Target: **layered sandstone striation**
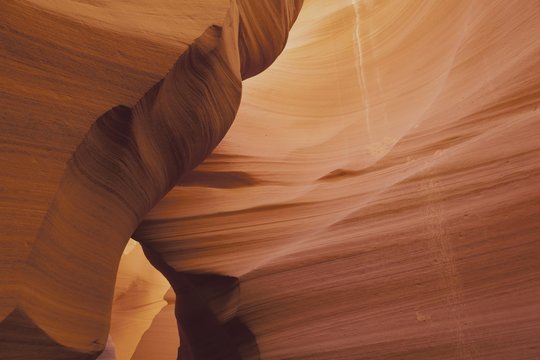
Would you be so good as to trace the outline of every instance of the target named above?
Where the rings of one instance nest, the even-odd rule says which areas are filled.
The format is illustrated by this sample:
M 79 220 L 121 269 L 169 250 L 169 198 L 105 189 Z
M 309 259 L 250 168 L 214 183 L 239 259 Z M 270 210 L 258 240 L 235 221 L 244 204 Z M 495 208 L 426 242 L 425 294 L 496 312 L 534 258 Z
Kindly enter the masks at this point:
M 29 358 L 37 352 L 44 358 L 94 358 L 107 345 L 101 359 L 170 359 L 179 353 L 182 358 L 343 359 L 532 359 L 540 358 L 540 244 L 540 5 L 533 1 L 351 1 L 306 0 L 289 35 L 301 5 L 299 1 L 159 1 L 153 7 L 142 1 L 94 2 L 33 0 L 27 3 L 4 2 L 0 14 L 3 45 L 2 72 L 2 169 L 2 252 L 0 294 L 0 358 Z M 147 262 L 146 258 L 168 279 L 167 283 Z M 110 338 L 107 329 L 113 302 Z M 114 292 L 116 270 L 122 257 Z
M 219 6 L 209 3 L 163 2 L 175 9 L 188 21 L 199 21 L 204 31 L 193 39 L 193 30 L 180 34 L 181 55 L 169 71 L 130 107 L 119 105 L 99 116 L 85 132 L 79 143 L 65 157 L 67 166 L 60 170 L 37 219 L 28 224 L 16 216 L 9 217 L 10 226 L 30 226 L 34 232 L 27 237 L 15 233 L 4 241 L 8 244 L 2 288 L 2 314 L 6 319 L 0 324 L 1 358 L 96 358 L 106 344 L 116 271 L 120 257 L 129 238 L 147 212 L 190 170 L 200 163 L 220 141 L 232 123 L 240 102 L 242 78 L 254 75 L 268 67 L 284 47 L 288 32 L 301 6 L 301 1 L 259 2 L 234 1 L 225 1 Z M 7 152 L 19 149 L 36 161 L 34 153 L 43 150 L 37 145 L 25 147 L 20 143 L 32 138 L 30 111 L 20 102 L 18 108 L 8 108 L 19 99 L 26 100 L 39 90 L 61 103 L 63 97 L 69 98 L 76 90 L 71 78 L 65 79 L 72 88 L 57 92 L 54 86 L 64 86 L 61 79 L 54 78 L 42 68 L 52 67 L 59 72 L 70 66 L 82 68 L 72 70 L 89 77 L 99 72 L 100 63 L 108 60 L 106 54 L 93 55 L 99 59 L 92 59 L 87 53 L 100 51 L 99 46 L 125 60 L 126 55 L 113 44 L 122 40 L 121 35 L 110 44 L 102 44 L 108 33 L 97 27 L 95 36 L 88 37 L 97 44 L 76 44 L 86 38 L 85 29 L 110 20 L 110 12 L 95 10 L 91 3 L 84 5 L 69 1 L 43 2 L 3 4 L 4 39 L 7 45 L 4 68 L 14 67 L 16 71 L 36 72 L 37 82 L 43 78 L 52 82 L 28 88 L 13 74 L 6 74 L 8 95 L 5 106 L 13 112 L 14 131 L 6 122 Z M 197 345 L 188 346 L 200 336 L 182 346 L 194 358 L 210 358 L 218 353 L 214 345 L 211 354 L 198 355 L 207 348 Z M 17 207 L 25 215 L 16 191 L 4 203 Z M 212 311 L 206 311 L 212 326 L 227 335 Z M 23 193 L 26 188 L 15 183 L 12 175 L 6 175 L 6 183 Z M 120 35 L 132 25 L 130 17 L 121 17 Z M 128 4 L 121 10 L 145 13 L 139 4 Z M 181 328 L 186 338 L 197 323 L 189 323 Z M 65 114 L 55 114 L 54 121 L 64 121 Z M 28 41 L 30 50 L 18 44 L 19 40 Z M 25 16 L 34 18 L 37 24 L 21 19 Z M 151 20 L 159 22 L 163 14 L 159 13 Z M 17 117 L 27 119 L 26 126 L 17 121 Z M 43 105 L 41 111 L 47 116 L 50 110 Z M 214 338 L 208 336 L 205 344 L 213 344 Z M 150 57 L 157 56 L 148 49 L 143 50 Z M 121 102 L 120 95 L 107 100 Z M 86 54 L 89 64 L 79 61 Z M 123 74 L 120 70 L 116 80 L 121 82 Z M 237 352 L 236 345 L 231 345 L 231 354 Z M 51 41 L 50 35 L 59 37 L 57 42 Z M 129 65 L 139 69 L 135 59 Z M 44 149 L 44 156 L 50 157 L 49 149 Z M 97 83 L 94 92 L 103 91 Z M 34 135 L 48 136 L 45 131 Z M 49 101 L 48 106 L 53 107 L 57 103 Z M 70 31 L 75 25 L 80 32 Z M 53 143 L 62 143 L 59 136 Z M 175 279 L 170 280 L 176 290 Z M 24 170 L 14 176 L 23 176 Z
M 540 117 L 539 6 L 531 2 L 408 1 L 390 2 L 306 1 L 283 53 L 269 70 L 245 82 L 241 106 L 232 128 L 213 154 L 180 186 L 174 188 L 147 216 L 133 236 L 150 244 L 177 270 L 228 274 L 240 277 L 240 318 L 255 333 L 262 359 L 534 359 L 540 355 L 536 342 L 539 334 L 540 248 L 536 241 L 540 234 Z M 178 203 L 191 203 L 191 207 L 178 207 Z

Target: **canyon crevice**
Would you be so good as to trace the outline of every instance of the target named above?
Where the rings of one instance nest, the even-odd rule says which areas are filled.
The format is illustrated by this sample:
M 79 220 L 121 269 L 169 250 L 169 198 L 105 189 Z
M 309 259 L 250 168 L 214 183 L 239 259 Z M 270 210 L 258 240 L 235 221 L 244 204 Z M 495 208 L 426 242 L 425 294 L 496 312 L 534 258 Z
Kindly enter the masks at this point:
M 1 165 L 0 358 L 11 359 L 293 359 L 507 359 L 526 360 L 540 358 L 540 242 L 540 4 L 535 1 L 210 0 L 111 1 L 33 0 L 0 3 L 1 70 Z

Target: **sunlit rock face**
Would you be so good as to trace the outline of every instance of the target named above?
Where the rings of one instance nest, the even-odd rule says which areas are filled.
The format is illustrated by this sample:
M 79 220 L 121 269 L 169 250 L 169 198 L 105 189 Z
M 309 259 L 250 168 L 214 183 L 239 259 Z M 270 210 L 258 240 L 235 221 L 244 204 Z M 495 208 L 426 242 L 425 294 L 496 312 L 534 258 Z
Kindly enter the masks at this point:
M 241 358 L 292 359 L 535 359 L 540 357 L 540 244 L 540 4 L 533 1 L 353 1 L 306 0 L 290 33 L 301 3 L 293 1 L 162 1 L 83 2 L 34 0 L 27 3 L 2 3 L 2 99 L 2 174 L 2 266 L 0 312 L 0 357 L 11 359 L 38 349 L 48 359 L 95 357 L 108 344 L 100 359 Z M 128 106 L 117 110 L 100 126 L 99 115 L 122 103 Z M 206 120 L 207 127 L 192 132 L 192 118 Z M 40 346 L 23 346 L 26 332 Z M 130 235 L 142 245 L 131 242 L 124 248 Z M 170 282 L 149 265 L 143 254 Z

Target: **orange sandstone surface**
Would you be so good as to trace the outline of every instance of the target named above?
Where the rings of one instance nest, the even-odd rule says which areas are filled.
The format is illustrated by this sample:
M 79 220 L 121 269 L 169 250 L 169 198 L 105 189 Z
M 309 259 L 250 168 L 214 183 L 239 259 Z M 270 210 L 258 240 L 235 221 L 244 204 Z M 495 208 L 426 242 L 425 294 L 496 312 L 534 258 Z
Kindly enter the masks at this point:
M 387 1 L 361 0 L 117 0 L 8 0 L 0 3 L 0 146 L 0 248 L 0 359 L 8 359 L 320 359 L 501 359 L 539 359 L 540 347 L 540 2 L 519 0 Z

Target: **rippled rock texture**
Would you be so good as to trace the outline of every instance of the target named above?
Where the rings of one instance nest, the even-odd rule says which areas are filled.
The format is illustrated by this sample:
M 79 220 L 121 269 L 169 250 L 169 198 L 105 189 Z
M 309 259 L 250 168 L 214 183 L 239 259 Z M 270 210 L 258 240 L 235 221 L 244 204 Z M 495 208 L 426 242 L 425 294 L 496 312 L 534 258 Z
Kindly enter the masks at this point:
M 107 347 L 99 359 L 213 359 L 535 359 L 540 357 L 540 184 L 540 3 L 533 1 L 326 1 L 193 1 L 104 1 L 35 0 L 1 3 L 2 71 L 2 174 L 2 250 L 0 294 L 0 358 L 92 359 Z
M 225 134 L 235 117 L 241 98 L 241 80 L 254 75 L 268 67 L 282 50 L 302 1 L 269 1 L 253 2 L 236 0 L 213 3 L 195 2 L 165 2 L 161 5 L 178 15 L 185 28 L 202 27 L 201 33 L 180 33 L 174 40 L 184 48 L 174 50 L 181 55 L 168 72 L 147 91 L 132 97 L 133 106 L 118 105 L 101 115 L 87 128 L 79 142 L 66 156 L 65 167 L 58 170 L 54 192 L 49 195 L 29 239 L 18 233 L 7 241 L 2 310 L 5 319 L 0 326 L 3 358 L 95 358 L 106 345 L 116 271 L 120 257 L 131 235 L 149 210 L 192 169 L 208 156 Z M 110 75 L 103 73 L 103 82 L 129 88 L 123 73 L 133 70 L 144 75 L 144 67 L 126 53 L 133 47 L 152 63 L 157 54 L 136 40 L 129 39 L 118 47 L 114 44 L 124 41 L 122 31 L 139 25 L 130 21 L 152 11 L 138 3 L 103 2 L 100 10 L 100 4 L 67 1 L 32 3 L 3 3 L 6 70 L 14 68 L 6 77 L 12 88 L 7 87 L 6 107 L 27 123 L 11 119 L 14 129 L 6 122 L 8 153 L 20 151 L 37 163 L 40 146 L 32 143 L 26 149 L 20 142 L 32 140 L 32 112 L 24 106 L 24 99 L 34 103 L 32 86 L 20 85 L 25 80 L 15 77 L 17 70 L 36 80 L 50 81 L 34 87 L 53 99 L 47 105 L 38 103 L 40 113 L 35 121 L 44 127 L 51 108 L 77 92 L 79 87 L 89 86 L 86 80 L 106 70 L 117 70 Z M 144 252 L 152 251 L 152 260 L 169 279 L 174 290 L 185 289 L 190 294 L 176 301 L 180 334 L 184 341 L 179 353 L 191 358 L 239 358 L 242 340 L 237 344 L 230 341 L 231 334 L 191 287 L 184 284 L 184 276 L 177 276 L 148 244 Z M 110 21 L 114 12 L 133 11 L 133 18 L 121 16 L 117 38 L 95 25 Z M 50 148 L 63 142 L 60 136 L 43 150 L 46 158 L 53 156 Z M 168 12 L 160 8 L 149 20 L 159 23 Z M 63 73 L 67 69 L 82 74 L 81 84 Z M 69 125 L 66 114 L 56 114 L 54 121 Z M 7 205 L 21 201 L 16 194 L 5 200 Z M 24 225 L 15 217 L 10 217 L 11 226 Z M 64 79 L 70 89 L 57 92 L 54 86 L 65 86 Z M 52 138 L 45 130 L 33 136 Z M 92 92 L 105 92 L 97 82 Z M 38 187 L 39 181 L 35 175 L 29 178 Z M 119 103 L 120 96 L 105 99 Z M 141 36 L 151 36 L 143 27 Z M 16 154 L 7 161 L 17 160 Z

